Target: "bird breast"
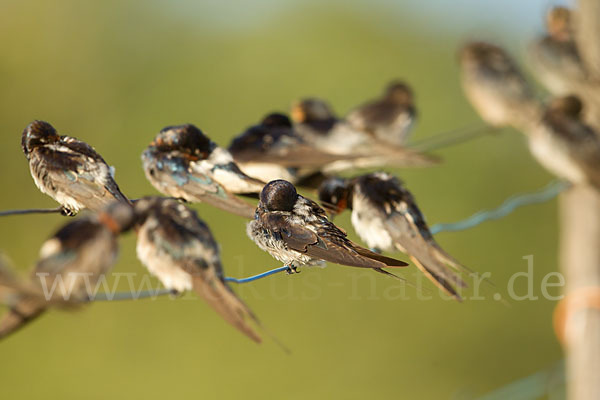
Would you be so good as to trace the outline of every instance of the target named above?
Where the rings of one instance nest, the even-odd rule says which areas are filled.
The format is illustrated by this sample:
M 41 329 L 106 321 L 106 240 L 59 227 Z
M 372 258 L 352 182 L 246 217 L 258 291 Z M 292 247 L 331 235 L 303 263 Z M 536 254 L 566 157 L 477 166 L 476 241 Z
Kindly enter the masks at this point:
M 276 238 L 270 230 L 264 228 L 258 221 L 254 220 L 249 222 L 247 225 L 247 235 L 257 244 L 260 249 L 267 252 L 273 257 L 285 265 L 296 266 L 311 265 L 318 264 L 318 260 L 314 260 L 310 257 L 294 250 L 289 250 L 283 240 Z
M 387 251 L 393 250 L 393 240 L 386 227 L 384 220 L 385 216 L 363 196 L 359 194 L 354 196 L 353 201 L 353 209 L 351 217 L 351 221 L 354 228 L 357 233 L 361 238 L 369 247 Z
M 139 236 L 136 247 L 138 257 L 147 268 L 150 273 L 158 278 L 163 285 L 168 289 L 174 290 L 181 292 L 192 290 L 192 281 L 191 276 L 176 265 L 175 261 L 157 246 L 148 239 L 147 233 L 141 230 Z
M 569 150 L 562 141 L 557 138 L 546 127 L 540 127 L 535 133 L 529 137 L 529 144 L 530 150 L 539 163 L 551 172 L 561 178 L 566 179 L 573 183 L 582 183 L 586 181 L 585 174 L 569 154 Z

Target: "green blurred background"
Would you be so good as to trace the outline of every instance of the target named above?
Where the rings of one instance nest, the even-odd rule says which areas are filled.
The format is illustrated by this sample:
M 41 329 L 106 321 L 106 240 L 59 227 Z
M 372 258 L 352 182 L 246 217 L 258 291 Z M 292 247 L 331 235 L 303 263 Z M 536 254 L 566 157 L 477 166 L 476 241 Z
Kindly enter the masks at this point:
M 304 1 L 215 2 L 107 0 L 99 2 L 26 0 L 0 0 L 0 164 L 4 194 L 0 199 L 0 209 L 54 207 L 55 203 L 35 188 L 19 145 L 22 129 L 33 119 L 49 120 L 62 134 L 73 135 L 93 145 L 117 171 L 116 178 L 124 193 L 133 198 L 156 193 L 144 177 L 139 154 L 163 126 L 190 122 L 197 125 L 222 146 L 268 111 L 287 110 L 292 100 L 309 94 L 328 98 L 340 114 L 376 95 L 393 78 L 404 78 L 415 87 L 420 118 L 414 139 L 481 123 L 460 92 L 455 50 L 466 38 L 490 38 L 518 52 L 539 29 L 547 2 L 444 0 L 392 2 Z M 413 289 L 407 289 L 409 301 L 384 298 L 397 283 L 382 276 L 331 265 L 325 269 L 305 269 L 297 276 L 281 274 L 236 288 L 270 330 L 293 349 L 289 357 L 268 339 L 258 347 L 242 336 L 194 297 L 94 304 L 77 313 L 51 312 L 0 345 L 0 397 L 5 399 L 236 398 L 260 399 L 357 398 L 472 398 L 546 367 L 562 357 L 550 323 L 554 302 L 546 300 L 512 302 L 510 309 L 493 300 L 457 303 L 439 299 L 419 301 Z M 514 193 L 539 189 L 552 178 L 532 160 L 519 133 L 508 131 L 438 152 L 445 160 L 442 166 L 417 170 L 394 170 L 413 192 L 430 223 L 458 221 L 483 208 L 493 208 Z M 556 201 L 524 208 L 507 217 L 464 232 L 438 234 L 437 239 L 453 256 L 480 272 L 491 271 L 493 281 L 504 292 L 511 274 L 527 269 L 523 256 L 534 255 L 534 291 L 539 297 L 542 276 L 557 269 Z M 279 265 L 245 236 L 244 220 L 203 205 L 195 206 L 222 245 L 223 262 L 229 276 L 247 276 Z M 2 218 L 0 248 L 23 274 L 34 265 L 40 244 L 67 220 L 54 214 Z M 122 251 L 115 272 L 135 272 L 140 283 L 144 272 L 135 256 L 135 238 L 131 234 L 122 239 Z M 525 279 L 516 281 L 517 294 L 527 291 Z M 351 231 L 347 214 L 335 221 Z

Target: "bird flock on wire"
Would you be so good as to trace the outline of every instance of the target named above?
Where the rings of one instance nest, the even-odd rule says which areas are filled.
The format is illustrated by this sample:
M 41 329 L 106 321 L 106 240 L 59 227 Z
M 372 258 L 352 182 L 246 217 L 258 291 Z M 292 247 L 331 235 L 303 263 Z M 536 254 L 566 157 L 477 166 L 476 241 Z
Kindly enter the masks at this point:
M 194 124 L 165 127 L 154 138 L 141 156 L 144 173 L 153 187 L 167 197 L 153 196 L 130 200 L 115 181 L 115 171 L 91 146 L 73 137 L 61 135 L 50 123 L 35 120 L 23 130 L 21 145 L 37 188 L 58 202 L 63 216 L 74 216 L 83 210 L 91 211 L 63 226 L 41 246 L 39 260 L 28 280 L 19 277 L 5 265 L 0 266 L 0 298 L 9 308 L 0 323 L 0 338 L 8 336 L 50 308 L 71 308 L 90 302 L 89 286 L 99 281 L 117 261 L 118 237 L 132 229 L 137 236 L 137 258 L 173 294 L 192 291 L 205 300 L 223 319 L 256 342 L 262 341 L 257 329 L 262 327 L 254 312 L 227 285 L 220 258 L 220 248 L 208 227 L 187 204 L 205 203 L 249 220 L 246 231 L 251 240 L 294 273 L 302 266 L 322 265 L 326 262 L 367 269 L 401 280 L 392 270 L 409 264 L 387 256 L 381 252 L 402 252 L 441 290 L 460 302 L 460 292 L 468 286 L 464 276 L 471 272 L 437 244 L 410 190 L 396 177 L 382 171 L 340 178 L 339 173 L 367 168 L 430 166 L 439 162 L 438 158 L 426 155 L 406 143 L 417 116 L 410 86 L 397 80 L 389 84 L 380 97 L 353 108 L 345 117 L 337 116 L 326 101 L 312 97 L 293 103 L 289 116 L 273 112 L 232 140 L 228 148 L 220 147 Z M 557 6 L 548 13 L 547 34 L 531 47 L 531 63 L 541 81 L 556 98 L 546 102 L 539 101 L 515 62 L 503 49 L 490 43 L 470 42 L 460 52 L 462 82 L 466 95 L 485 122 L 494 127 L 511 126 L 526 133 L 532 154 L 549 170 L 569 182 L 600 187 L 600 137 L 596 132 L 600 95 L 576 48 L 569 9 Z M 329 218 L 350 209 L 352 226 L 367 248 L 355 243 Z M 313 190 L 322 205 L 298 193 L 296 187 Z M 56 291 L 50 296 L 42 289 L 55 286 Z

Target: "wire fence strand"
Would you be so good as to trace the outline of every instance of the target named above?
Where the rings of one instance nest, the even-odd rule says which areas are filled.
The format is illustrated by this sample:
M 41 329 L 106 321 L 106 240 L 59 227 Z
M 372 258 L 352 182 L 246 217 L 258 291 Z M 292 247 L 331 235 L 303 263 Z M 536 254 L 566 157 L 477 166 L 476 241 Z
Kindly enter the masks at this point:
M 486 221 L 499 219 L 508 215 L 517 209 L 523 206 L 541 203 L 548 201 L 554 198 L 572 185 L 570 183 L 562 181 L 553 181 L 540 191 L 512 196 L 506 200 L 496 209 L 479 211 L 466 219 L 455 223 L 442 223 L 434 225 L 429 229 L 434 234 L 442 232 L 447 232 L 460 231 L 472 228 Z
M 151 298 L 153 299 L 162 296 L 171 294 L 176 295 L 174 291 L 167 289 L 158 289 L 154 290 L 151 290 L 135 292 L 119 292 L 110 294 L 108 293 L 97 293 L 90 301 L 96 302 L 97 301 L 114 301 L 135 300 Z M 259 274 L 244 278 L 224 277 L 225 282 L 231 282 L 241 284 L 255 281 L 274 274 L 288 270 L 287 266 L 277 267 Z
M 58 208 L 46 209 L 29 209 L 13 210 L 1 211 L 0 213 L 0 217 L 16 215 L 37 214 L 42 214 L 61 213 L 63 208 L 59 207 Z
M 471 126 L 441 133 L 410 143 L 409 148 L 425 152 L 437 150 L 470 141 L 475 139 L 497 133 L 501 130 L 490 126 Z
M 526 205 L 530 205 L 549 201 L 571 186 L 568 182 L 560 181 L 553 181 L 540 191 L 512 196 L 506 200 L 497 209 L 479 211 L 467 219 L 453 223 L 445 223 L 433 225 L 430 229 L 433 235 L 442 232 L 449 232 L 465 230 L 472 228 L 486 221 L 499 219 L 508 215 L 518 208 Z M 153 290 L 134 292 L 98 293 L 89 301 L 113 301 L 136 300 L 149 298 L 153 298 L 175 293 L 167 289 L 157 289 Z M 245 278 L 224 277 L 225 281 L 240 284 L 248 283 L 288 270 L 288 266 L 282 266 Z M 46 209 L 16 210 L 0 212 L 0 216 L 7 215 L 13 215 L 35 213 L 45 213 L 60 212 L 60 208 L 56 209 Z

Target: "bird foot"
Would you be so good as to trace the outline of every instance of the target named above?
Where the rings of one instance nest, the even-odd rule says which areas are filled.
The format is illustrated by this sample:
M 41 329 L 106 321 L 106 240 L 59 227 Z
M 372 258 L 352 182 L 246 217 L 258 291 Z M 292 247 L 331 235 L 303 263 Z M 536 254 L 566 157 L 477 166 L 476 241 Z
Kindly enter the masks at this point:
M 286 271 L 288 275 L 291 275 L 296 273 L 300 273 L 300 271 L 298 271 L 297 267 L 288 265 Z
M 61 215 L 66 216 L 73 217 L 77 215 L 77 212 L 64 206 L 62 206 L 60 211 Z

